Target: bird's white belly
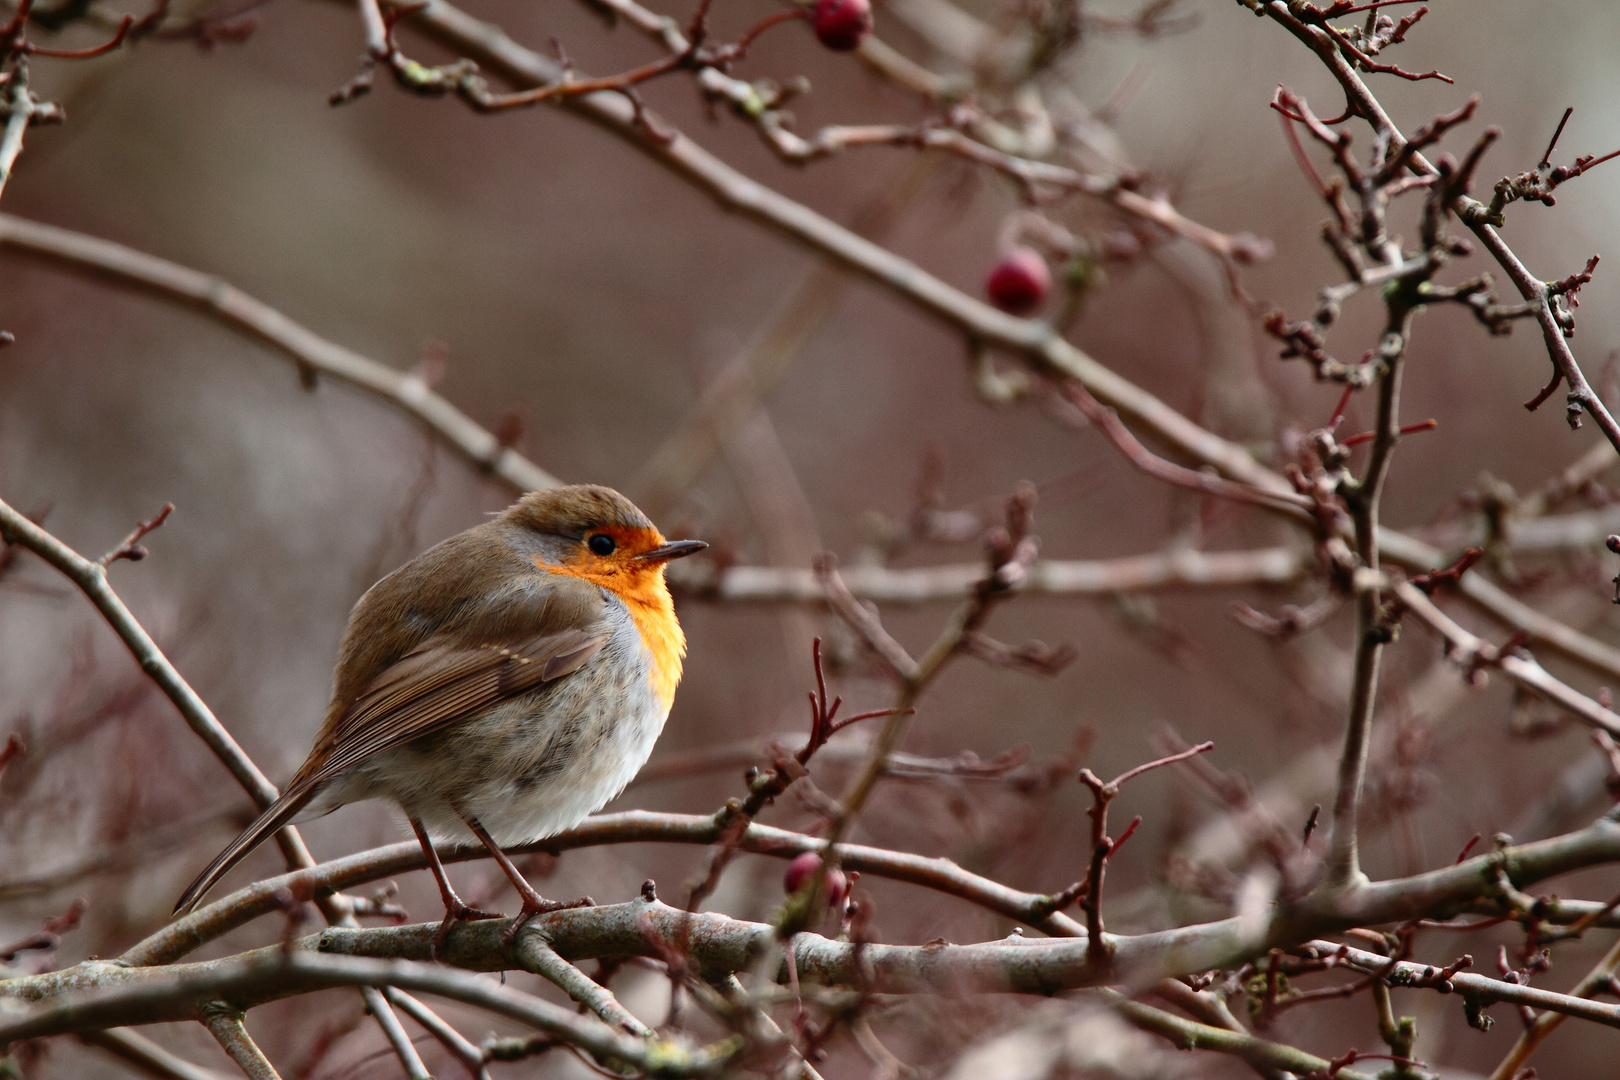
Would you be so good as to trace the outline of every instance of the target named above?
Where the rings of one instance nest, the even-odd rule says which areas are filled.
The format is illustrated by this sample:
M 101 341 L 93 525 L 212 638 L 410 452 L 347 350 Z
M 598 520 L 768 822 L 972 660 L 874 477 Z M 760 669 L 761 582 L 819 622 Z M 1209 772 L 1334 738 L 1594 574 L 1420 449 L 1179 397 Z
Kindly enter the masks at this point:
M 421 822 L 435 839 L 476 842 L 462 819 L 475 818 L 502 847 L 535 841 L 572 827 L 620 793 L 648 759 L 668 714 L 652 689 L 649 661 L 632 627 L 629 635 L 618 634 L 583 670 L 408 744 L 381 752 L 348 772 L 313 801 L 307 816 L 315 816 L 360 799 L 390 797 Z
M 648 759 L 668 715 L 647 695 L 634 712 L 603 719 L 604 731 L 598 743 L 580 749 L 566 765 L 536 782 L 492 776 L 475 781 L 461 811 L 478 820 L 502 847 L 543 839 L 572 827 L 620 794 Z M 423 814 L 424 822 L 434 837 L 474 839 L 457 816 Z

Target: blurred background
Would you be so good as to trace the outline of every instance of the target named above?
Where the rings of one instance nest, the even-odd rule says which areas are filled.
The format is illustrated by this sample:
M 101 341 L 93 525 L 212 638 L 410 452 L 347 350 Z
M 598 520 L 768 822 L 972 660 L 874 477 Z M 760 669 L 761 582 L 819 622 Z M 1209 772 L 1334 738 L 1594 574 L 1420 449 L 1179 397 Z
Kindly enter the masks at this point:
M 656 497 L 665 533 L 707 539 L 727 561 L 803 565 L 820 549 L 855 563 L 912 513 L 924 460 L 937 454 L 945 503 L 993 521 L 1018 480 L 1035 482 L 1043 557 L 1084 560 L 1160 550 L 1201 520 L 1196 504 L 1136 474 L 1096 432 L 1068 430 L 1030 401 L 996 409 L 975 397 L 960 336 L 872 286 L 852 280 L 787 372 L 689 489 L 649 491 L 661 444 L 818 265 L 813 255 L 716 205 L 612 136 L 550 107 L 486 116 L 391 85 L 337 110 L 326 97 L 354 75 L 364 43 L 354 10 L 339 4 L 281 0 L 253 10 L 254 34 L 216 47 L 150 42 L 89 64 L 35 62 L 35 88 L 66 106 L 67 125 L 31 131 L 3 211 L 87 232 L 220 276 L 326 337 L 402 370 L 443 361 L 439 392 L 557 476 Z M 0 495 L 86 554 L 99 554 L 168 500 L 177 505 L 143 562 L 116 564 L 112 583 L 256 761 L 278 783 L 302 760 L 326 702 L 335 647 L 350 606 L 378 576 L 512 499 L 394 409 L 330 379 L 307 392 L 286 359 L 172 303 L 0 251 L 0 326 L 18 337 L 0 356 Z M 57 962 L 116 953 L 162 924 L 185 881 L 251 816 L 248 802 L 68 583 L 28 558 L 0 577 L 0 735 L 21 734 L 28 751 L 0 777 L 0 938 L 20 937 L 82 895 L 90 905 Z M 992 635 L 1075 645 L 1078 661 L 1047 679 L 962 660 L 926 696 L 905 748 L 935 758 L 1029 747 L 1030 765 L 1072 758 L 1107 778 L 1153 756 L 1164 732 L 1217 743 L 1209 763 L 1258 787 L 1276 780 L 1300 808 L 1324 801 L 1348 686 L 1348 612 L 1317 634 L 1280 645 L 1231 620 L 1234 598 L 1270 610 L 1320 595 L 1311 582 L 1296 590 L 1011 601 L 996 612 Z M 1179 3 L 1192 25 L 1168 35 L 1090 32 L 1059 71 L 1068 93 L 1111 116 L 1121 151 L 1197 222 L 1270 239 L 1276 254 L 1239 275 L 1249 295 L 1303 319 L 1339 270 L 1317 235 L 1324 209 L 1293 160 L 1268 101 L 1282 82 L 1333 116 L 1342 102 L 1311 54 L 1235 2 Z M 1606 807 L 1598 783 L 1558 822 L 1533 817 L 1547 791 L 1596 756 L 1582 727 L 1528 723 L 1499 682 L 1469 690 L 1415 626 L 1394 649 L 1380 720 L 1400 734 L 1376 792 L 1380 826 L 1365 847 L 1374 877 L 1448 864 L 1471 835 L 1578 824 Z M 1210 427 L 1280 461 L 1279 435 L 1324 424 L 1338 396 L 1261 335 L 1205 252 L 1177 240 L 1108 266 L 1080 302 L 1069 337 L 1100 360 Z M 1374 88 L 1407 130 L 1481 92 L 1478 116 L 1449 147 L 1459 155 L 1486 124 L 1503 128 L 1482 177 L 1533 167 L 1566 105 L 1576 107 L 1555 160 L 1620 147 L 1620 9 L 1602 2 L 1439 1 L 1398 53 L 1404 66 L 1445 71 L 1457 84 L 1381 79 Z M 1549 374 L 1537 333 L 1491 338 L 1460 309 L 1421 318 L 1407 375 L 1406 417 L 1438 419 L 1439 430 L 1401 444 L 1385 515 L 1398 528 L 1467 526 L 1485 475 L 1527 492 L 1588 448 L 1596 433 L 1567 429 L 1558 399 L 1533 415 L 1521 407 Z M 908 149 L 867 148 L 793 168 L 679 76 L 646 87 L 647 104 L 741 170 L 844 224 L 900 191 L 887 246 L 977 296 L 1019 195 L 1002 177 Z M 803 733 L 812 634 L 830 636 L 838 691 L 856 708 L 882 708 L 891 694 L 821 609 L 716 603 L 688 591 L 679 608 L 691 647 L 685 679 L 655 758 Z M 881 790 L 856 839 L 949 857 L 1018 888 L 1055 890 L 1084 874 L 1088 801 L 1069 764 L 1056 783 L 893 782 Z M 1110 874 L 1111 929 L 1146 929 L 1217 908 L 1175 886 L 1214 804 L 1185 775 L 1166 770 L 1133 783 L 1114 812 L 1146 819 Z M 737 73 L 811 82 L 791 106 L 800 126 L 921 120 L 919 102 L 790 24 L 762 38 Z M 256 1010 L 253 1027 L 269 1055 L 323 1077 L 397 1075 L 373 1028 L 353 1028 L 354 995 L 329 994 Z M 1561 188 L 1556 208 L 1516 207 L 1504 234 L 1538 275 L 1563 278 L 1620 237 L 1620 163 Z M 622 71 L 656 56 L 650 41 L 578 4 L 469 0 L 467 8 L 537 50 L 556 39 L 583 73 Z M 703 849 L 647 846 L 566 853 L 539 885 L 549 895 L 625 900 L 650 876 L 676 896 L 707 861 Z M 1518 567 L 1525 598 L 1610 643 L 1620 639 L 1600 552 L 1570 552 Z M 932 1074 L 997 1036 L 1011 1002 L 973 1012 L 918 1001 L 882 1025 L 892 1050 Z M 978 940 L 1008 932 L 983 912 L 912 888 L 867 880 L 883 941 Z M 1469 1030 L 1451 999 L 1415 994 L 1423 1059 L 1488 1071 L 1517 1033 L 1510 1011 L 1489 1035 Z M 636 784 L 614 806 L 708 813 L 742 788 L 738 767 Z M 1274 1034 L 1328 1056 L 1379 1041 L 1364 999 L 1341 1010 L 1285 1013 Z M 1620 338 L 1613 273 L 1606 263 L 1582 294 L 1576 350 L 1594 383 Z M 318 858 L 401 839 L 392 810 L 368 803 L 305 827 Z M 780 862 L 747 855 L 729 872 L 711 906 L 760 919 L 780 900 Z M 1298 540 L 1252 511 L 1206 512 L 1200 543 L 1216 549 Z M 39 1077 L 124 1075 L 113 1059 L 57 1039 L 30 1068 Z M 1537 1056 L 1544 1076 L 1572 1075 L 1609 1033 L 1568 1027 Z M 1362 296 L 1333 334 L 1337 355 L 1351 359 L 1376 342 L 1380 306 Z M 900 641 L 923 650 L 951 608 L 941 603 L 883 612 Z M 977 561 L 972 543 L 905 545 L 895 566 Z M 916 60 L 946 64 L 879 4 L 879 35 Z M 469 896 L 512 905 L 491 865 L 455 869 Z M 774 7 L 718 0 L 716 32 L 735 36 Z M 438 917 L 432 881 L 419 873 L 397 883 L 414 918 Z M 224 1063 L 195 1025 L 155 1034 L 195 1060 Z M 662 980 L 632 971 L 620 985 L 632 1005 L 656 1013 Z M 1076 229 L 1105 228 L 1115 215 L 1081 199 L 1053 213 Z M 1548 984 L 1571 983 L 1606 942 L 1570 946 Z M 1607 898 L 1620 882 L 1610 869 L 1557 885 L 1565 894 Z M 836 796 L 852 757 L 828 754 L 815 783 Z M 228 880 L 237 885 L 280 869 L 267 847 Z M 812 811 L 790 796 L 764 820 L 802 827 Z M 828 1075 L 866 1075 L 865 1059 L 838 1045 Z M 216 946 L 234 950 L 280 932 L 266 921 Z M 577 1073 L 554 1054 L 509 1075 Z M 1236 1063 L 1197 1060 L 1198 1075 L 1241 1075 Z M 406 51 L 429 61 L 443 54 L 406 31 Z M 1160 1076 L 1195 1066 L 1142 1052 Z M 1443 963 L 1455 943 L 1433 940 L 1418 958 Z M 1358 401 L 1344 431 L 1368 426 Z M 690 4 L 651 5 L 684 20 Z

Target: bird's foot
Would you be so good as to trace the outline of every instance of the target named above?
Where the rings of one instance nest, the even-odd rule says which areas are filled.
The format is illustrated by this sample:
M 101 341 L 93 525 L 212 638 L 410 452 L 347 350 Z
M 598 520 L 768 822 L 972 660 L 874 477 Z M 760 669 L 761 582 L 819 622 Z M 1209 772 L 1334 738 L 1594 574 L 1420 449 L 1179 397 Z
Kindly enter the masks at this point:
M 430 944 L 430 957 L 436 961 L 438 952 L 445 945 L 450 930 L 455 923 L 503 918 L 502 913 L 486 911 L 468 906 L 457 898 L 446 905 L 446 913 Z
M 503 944 L 509 948 L 524 925 L 535 916 L 562 910 L 596 906 L 594 899 L 588 896 L 572 901 L 548 901 L 536 895 L 532 898 L 526 898 L 522 908 L 518 914 L 503 931 L 502 936 Z

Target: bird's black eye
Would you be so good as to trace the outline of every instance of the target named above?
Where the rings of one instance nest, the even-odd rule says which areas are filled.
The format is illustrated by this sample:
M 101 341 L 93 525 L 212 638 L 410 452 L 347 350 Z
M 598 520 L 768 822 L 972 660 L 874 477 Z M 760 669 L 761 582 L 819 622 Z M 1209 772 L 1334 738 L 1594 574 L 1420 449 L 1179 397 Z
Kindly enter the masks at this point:
M 603 557 L 611 555 L 616 549 L 616 542 L 612 536 L 605 534 L 597 534 L 590 536 L 587 542 L 589 548 L 595 555 Z

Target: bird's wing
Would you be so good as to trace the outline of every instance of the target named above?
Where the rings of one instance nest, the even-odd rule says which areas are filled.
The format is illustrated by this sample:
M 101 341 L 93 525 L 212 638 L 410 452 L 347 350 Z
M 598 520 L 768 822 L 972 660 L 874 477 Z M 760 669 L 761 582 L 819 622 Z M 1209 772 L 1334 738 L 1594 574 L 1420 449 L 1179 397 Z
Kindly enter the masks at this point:
M 330 734 L 327 753 L 310 755 L 311 773 L 294 779 L 315 785 L 380 752 L 411 741 L 499 703 L 576 672 L 601 650 L 609 638 L 605 601 L 596 586 L 565 578 L 535 591 L 534 596 L 490 605 L 490 619 L 463 622 L 452 631 L 435 635 L 379 672 L 342 713 Z M 513 609 L 531 607 L 524 618 Z

